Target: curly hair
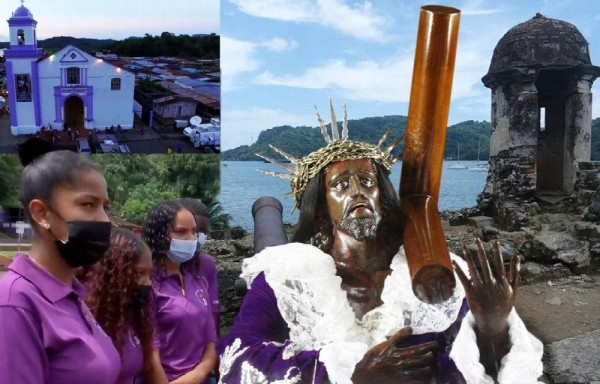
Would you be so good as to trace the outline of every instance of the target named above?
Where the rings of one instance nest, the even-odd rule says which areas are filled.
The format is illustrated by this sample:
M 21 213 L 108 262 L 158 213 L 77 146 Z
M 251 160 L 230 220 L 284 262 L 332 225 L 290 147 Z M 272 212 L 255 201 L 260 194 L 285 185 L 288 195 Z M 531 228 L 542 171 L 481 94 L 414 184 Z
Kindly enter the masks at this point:
M 151 321 L 152 307 L 151 301 L 140 311 L 135 310 L 133 300 L 139 278 L 139 273 L 136 268 L 142 253 L 149 248 L 143 241 L 130 231 L 119 228 L 113 228 L 111 232 L 111 246 L 104 256 L 94 267 L 87 270 L 82 278 L 88 289 L 87 303 L 92 313 L 100 325 L 111 339 L 121 355 L 128 329 L 132 329 L 138 338 L 144 350 L 152 349 L 152 342 L 154 326 Z
M 166 274 L 166 266 L 167 252 L 169 249 L 171 240 L 169 234 L 172 230 L 177 213 L 181 210 L 187 210 L 194 214 L 179 202 L 175 200 L 170 200 L 157 203 L 148 213 L 142 229 L 142 237 L 149 247 L 152 253 L 154 267 L 154 275 L 163 276 Z M 189 272 L 196 277 L 200 277 L 200 261 L 198 257 L 195 257 L 181 265 L 182 270 Z

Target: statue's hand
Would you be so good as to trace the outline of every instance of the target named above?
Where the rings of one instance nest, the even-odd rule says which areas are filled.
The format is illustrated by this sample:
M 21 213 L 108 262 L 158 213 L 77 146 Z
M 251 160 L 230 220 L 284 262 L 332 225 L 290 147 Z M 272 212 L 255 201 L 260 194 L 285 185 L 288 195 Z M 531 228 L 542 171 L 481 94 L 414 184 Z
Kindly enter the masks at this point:
M 437 342 L 433 341 L 422 344 L 406 347 L 396 347 L 397 344 L 411 335 L 413 331 L 409 326 L 401 329 L 387 340 L 370 349 L 356 366 L 351 382 L 355 384 L 370 383 L 430 383 L 435 376 L 435 363 L 434 352 L 438 346 Z
M 509 279 L 506 275 L 498 243 L 494 241 L 493 248 L 493 255 L 494 273 L 491 269 L 482 246 L 481 242 L 478 238 L 476 242 L 478 249 L 477 253 L 479 266 L 476 265 L 469 250 L 463 246 L 464 253 L 468 266 L 471 278 L 467 278 L 462 269 L 453 261 L 456 272 L 466 292 L 466 298 L 475 320 L 477 333 L 486 337 L 495 338 L 502 334 L 506 334 L 508 327 L 508 316 L 514 306 L 518 284 L 520 261 L 519 255 L 512 255 L 510 262 Z

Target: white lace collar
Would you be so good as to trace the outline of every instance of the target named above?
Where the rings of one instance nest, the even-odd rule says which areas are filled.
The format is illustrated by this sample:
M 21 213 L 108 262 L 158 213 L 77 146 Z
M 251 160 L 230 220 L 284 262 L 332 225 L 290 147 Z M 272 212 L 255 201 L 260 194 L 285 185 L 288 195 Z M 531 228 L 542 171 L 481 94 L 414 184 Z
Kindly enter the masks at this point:
M 457 277 L 457 286 L 452 297 L 446 302 L 436 305 L 425 304 L 416 298 L 412 291 L 406 258 L 402 246 L 391 262 L 392 272 L 386 279 L 382 293 L 383 304 L 367 313 L 362 320 L 357 320 L 347 300 L 345 291 L 341 288 L 341 278 L 337 276 L 333 258 L 310 245 L 297 243 L 291 243 L 285 245 L 267 248 L 255 256 L 244 260 L 241 275 L 247 282 L 249 286 L 259 273 L 264 272 L 266 280 L 275 293 L 279 309 L 290 330 L 290 339 L 299 350 L 316 350 L 331 342 L 340 341 L 366 343 L 369 347 L 379 343 L 402 327 L 411 326 L 415 335 L 430 332 L 440 332 L 448 328 L 456 319 L 464 298 L 464 291 Z M 453 254 L 453 258 L 463 265 L 464 261 Z

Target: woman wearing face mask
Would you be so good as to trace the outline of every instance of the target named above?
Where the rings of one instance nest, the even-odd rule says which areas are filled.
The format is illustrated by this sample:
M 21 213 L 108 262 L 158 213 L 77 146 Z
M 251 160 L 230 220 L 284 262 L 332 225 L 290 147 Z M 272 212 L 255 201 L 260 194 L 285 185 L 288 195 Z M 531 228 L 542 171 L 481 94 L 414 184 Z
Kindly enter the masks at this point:
M 121 356 L 121 370 L 116 384 L 132 384 L 137 376 L 143 377 L 151 384 L 167 383 L 167 378 L 161 366 L 157 342 L 153 337 L 152 308 L 149 298 L 151 290 L 152 256 L 149 247 L 131 232 L 124 229 L 112 228 L 110 247 L 102 260 L 98 263 L 83 277 L 89 293 L 87 302 L 96 319 L 112 340 Z
M 191 212 L 175 201 L 167 201 L 158 204 L 149 211 L 142 232 L 143 237 L 151 249 L 154 264 L 152 297 L 155 309 L 155 318 L 160 347 L 161 362 L 169 381 L 174 384 L 192 384 L 205 383 L 216 362 L 215 342 L 216 336 L 211 312 L 207 285 L 200 272 L 200 262 L 196 256 L 197 242 L 197 225 Z
M 44 154 L 25 166 L 21 176 L 20 199 L 34 232 L 30 254 L 17 254 L 0 282 L 0 352 L 0 384 L 78 383 L 99 384 L 115 384 L 120 368 L 119 355 L 111 340 L 96 322 L 84 301 L 86 288 L 75 278 L 75 271 L 80 267 L 92 265 L 102 258 L 109 246 L 111 226 L 106 211 L 109 202 L 106 181 L 98 169 L 85 157 L 71 151 L 57 151 Z
M 209 230 L 209 216 L 207 206 L 195 199 L 189 198 L 183 198 L 178 201 L 194 215 L 196 221 L 198 234 L 198 246 L 197 257 L 200 262 L 200 271 L 208 286 L 208 292 L 210 299 L 211 308 L 216 331 L 218 338 L 220 335 L 220 307 L 216 267 L 213 258 L 206 253 L 202 252 L 202 246 L 206 243 Z

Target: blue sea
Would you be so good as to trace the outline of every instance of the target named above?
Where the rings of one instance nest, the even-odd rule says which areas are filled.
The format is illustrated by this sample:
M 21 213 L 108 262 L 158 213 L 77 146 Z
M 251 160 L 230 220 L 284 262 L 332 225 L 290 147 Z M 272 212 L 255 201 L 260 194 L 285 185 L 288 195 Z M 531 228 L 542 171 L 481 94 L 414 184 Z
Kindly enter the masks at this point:
M 253 162 L 221 161 L 221 191 L 219 199 L 224 208 L 225 212 L 230 214 L 232 218 L 231 223 L 232 227 L 238 225 L 249 231 L 253 231 L 253 220 L 251 212 L 251 207 L 255 200 L 263 196 L 274 196 L 282 202 L 284 208 L 283 221 L 287 223 L 295 223 L 298 218 L 298 211 L 292 212 L 293 206 L 293 197 L 287 195 L 290 191 L 289 181 L 260 173 L 259 169 L 275 171 L 283 171 L 278 167 L 272 164 L 259 161 Z M 480 172 L 467 169 L 448 169 L 456 161 L 445 161 L 443 167 L 439 203 L 439 210 L 453 210 L 475 206 L 477 195 L 482 192 L 488 172 Z M 398 189 L 401 169 L 401 162 L 397 162 L 392 168 L 391 179 L 394 186 Z M 469 168 L 475 168 L 478 161 L 462 161 Z

